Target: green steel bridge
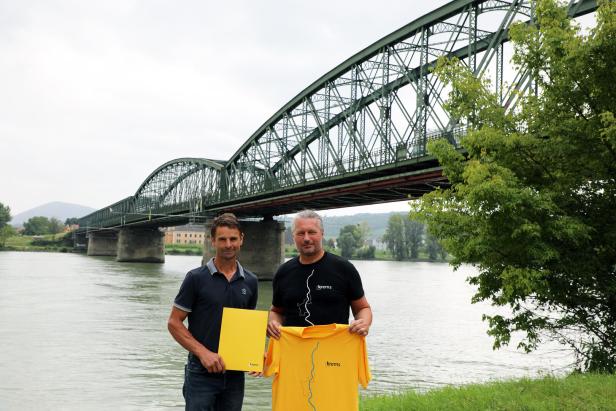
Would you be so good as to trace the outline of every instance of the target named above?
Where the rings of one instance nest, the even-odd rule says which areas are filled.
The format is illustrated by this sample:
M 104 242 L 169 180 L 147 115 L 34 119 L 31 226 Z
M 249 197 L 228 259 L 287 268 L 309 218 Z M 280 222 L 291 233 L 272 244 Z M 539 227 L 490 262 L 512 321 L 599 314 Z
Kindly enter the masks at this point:
M 489 78 L 503 106 L 510 111 L 515 107 L 521 93 L 534 92 L 528 73 L 524 68 L 516 70 L 505 63 L 512 54 L 508 33 L 511 23 L 522 21 L 532 25 L 534 14 L 533 2 L 525 0 L 454 0 L 388 35 L 348 59 L 318 79 L 281 108 L 247 139 L 231 158 L 225 161 L 200 158 L 182 158 L 169 161 L 152 172 L 133 195 L 79 219 L 80 231 L 127 227 L 153 227 L 177 225 L 201 220 L 228 210 L 243 218 L 272 216 L 290 213 L 304 208 L 323 209 L 396 201 L 417 197 L 448 183 L 436 161 L 426 153 L 426 141 L 436 138 L 446 138 L 457 147 L 466 128 L 444 110 L 444 98 L 450 90 L 430 72 L 440 56 L 455 56 L 465 63 L 476 75 Z M 596 1 L 569 0 L 569 16 L 576 17 L 591 13 L 597 8 Z

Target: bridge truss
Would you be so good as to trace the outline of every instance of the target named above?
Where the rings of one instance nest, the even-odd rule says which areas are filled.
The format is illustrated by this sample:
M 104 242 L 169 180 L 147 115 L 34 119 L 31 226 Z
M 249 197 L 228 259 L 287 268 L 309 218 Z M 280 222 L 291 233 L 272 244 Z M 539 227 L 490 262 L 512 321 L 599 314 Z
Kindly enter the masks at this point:
M 533 23 L 534 14 L 533 3 L 527 0 L 455 0 L 404 26 L 348 59 L 310 85 L 268 119 L 239 149 L 228 161 L 188 158 L 173 160 L 161 166 L 148 177 L 134 195 L 80 219 L 81 227 L 113 227 L 132 224 L 171 225 L 228 210 L 245 217 L 269 216 L 288 213 L 306 207 L 331 208 L 400 200 L 421 195 L 447 183 L 434 159 L 425 152 L 428 139 L 445 137 L 457 147 L 465 128 L 444 109 L 444 99 L 450 90 L 431 72 L 439 57 L 456 56 L 478 76 L 488 78 L 505 109 L 513 109 L 520 95 L 533 89 L 529 75 L 523 67 L 517 70 L 507 64 L 512 52 L 508 44 L 508 28 L 515 22 Z M 571 0 L 568 5 L 569 15 L 575 17 L 593 12 L 597 6 L 595 1 Z

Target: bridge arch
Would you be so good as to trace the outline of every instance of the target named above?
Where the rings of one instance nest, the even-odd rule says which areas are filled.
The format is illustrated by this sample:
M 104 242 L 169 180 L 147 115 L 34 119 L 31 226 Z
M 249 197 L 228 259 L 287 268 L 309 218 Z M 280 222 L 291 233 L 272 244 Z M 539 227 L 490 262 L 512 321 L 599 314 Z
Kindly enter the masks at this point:
M 139 187 L 133 197 L 135 213 L 161 212 L 180 206 L 187 206 L 187 209 L 199 212 L 208 204 L 220 199 L 221 192 L 224 188 L 224 162 L 202 158 L 179 158 L 167 162 L 155 169 L 144 181 Z
M 530 88 L 529 78 L 521 72 L 507 88 L 503 81 L 505 44 L 508 40 L 508 28 L 513 22 L 531 21 L 534 11 L 529 0 L 454 0 L 386 36 L 348 59 L 315 81 L 278 110 L 238 149 L 225 166 L 229 180 L 228 192 L 229 198 L 239 198 L 253 194 L 287 190 L 325 180 L 359 175 L 406 161 L 417 160 L 426 157 L 427 139 L 445 136 L 454 144 L 465 126 L 451 117 L 444 107 L 444 95 L 449 90 L 430 72 L 439 57 L 454 56 L 466 63 L 477 75 L 489 76 L 504 105 L 513 109 L 520 92 Z M 570 1 L 570 13 L 588 13 L 595 5 L 589 0 Z

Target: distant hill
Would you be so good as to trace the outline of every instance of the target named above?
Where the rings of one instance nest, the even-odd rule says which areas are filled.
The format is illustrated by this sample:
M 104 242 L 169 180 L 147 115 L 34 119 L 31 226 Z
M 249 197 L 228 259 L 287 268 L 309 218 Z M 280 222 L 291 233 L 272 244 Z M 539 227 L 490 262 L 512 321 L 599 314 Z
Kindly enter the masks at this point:
M 68 218 L 84 216 L 96 210 L 96 209 L 89 207 L 75 204 L 60 202 L 50 202 L 15 215 L 10 222 L 11 226 L 18 227 L 23 226 L 23 223 L 32 217 L 37 216 L 42 216 L 50 218 L 54 217 L 63 222 Z

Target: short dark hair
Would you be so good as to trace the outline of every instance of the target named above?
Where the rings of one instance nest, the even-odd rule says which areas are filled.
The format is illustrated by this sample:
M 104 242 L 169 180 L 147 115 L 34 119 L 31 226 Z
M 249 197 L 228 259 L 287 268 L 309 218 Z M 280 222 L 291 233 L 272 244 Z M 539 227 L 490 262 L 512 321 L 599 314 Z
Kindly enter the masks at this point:
M 232 213 L 224 213 L 214 218 L 211 228 L 211 237 L 213 238 L 215 237 L 217 228 L 222 226 L 234 229 L 238 229 L 242 234 L 243 232 L 240 223 L 236 216 Z

